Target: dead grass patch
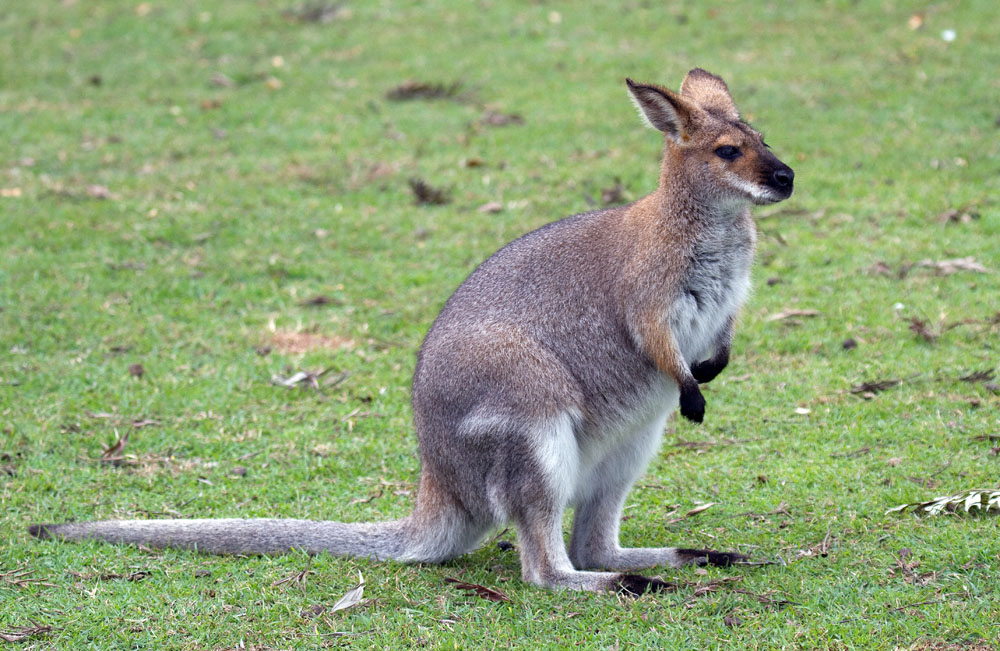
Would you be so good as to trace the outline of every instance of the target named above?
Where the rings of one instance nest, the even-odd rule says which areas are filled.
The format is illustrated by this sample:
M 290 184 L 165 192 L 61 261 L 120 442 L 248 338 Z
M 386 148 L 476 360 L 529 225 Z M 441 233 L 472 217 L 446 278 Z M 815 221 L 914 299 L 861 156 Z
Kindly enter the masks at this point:
M 320 333 L 287 331 L 288 330 L 275 330 L 270 337 L 270 345 L 274 350 L 288 354 L 300 354 L 317 350 L 349 350 L 354 348 L 356 344 L 353 340 L 335 335 L 328 335 Z

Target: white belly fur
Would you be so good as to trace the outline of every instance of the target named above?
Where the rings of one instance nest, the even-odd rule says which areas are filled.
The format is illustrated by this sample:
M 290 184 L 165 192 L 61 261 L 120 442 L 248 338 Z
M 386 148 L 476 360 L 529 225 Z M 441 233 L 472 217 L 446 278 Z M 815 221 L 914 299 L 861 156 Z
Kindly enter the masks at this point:
M 577 464 L 571 502 L 577 503 L 606 485 L 615 485 L 626 477 L 634 477 L 643 471 L 659 445 L 667 418 L 678 407 L 679 389 L 672 380 L 664 376 L 651 388 L 641 402 L 639 407 L 624 415 L 622 419 L 607 423 L 598 431 L 588 432 L 582 437 L 575 459 Z

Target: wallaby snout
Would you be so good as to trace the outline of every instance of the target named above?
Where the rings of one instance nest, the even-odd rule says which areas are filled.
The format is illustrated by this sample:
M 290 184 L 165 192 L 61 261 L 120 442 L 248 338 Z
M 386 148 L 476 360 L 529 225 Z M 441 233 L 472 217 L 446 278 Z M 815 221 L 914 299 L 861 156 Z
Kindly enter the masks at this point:
M 792 195 L 794 183 L 794 170 L 772 155 L 774 166 L 769 177 L 764 180 L 764 184 L 775 190 L 780 197 L 776 201 L 784 200 Z

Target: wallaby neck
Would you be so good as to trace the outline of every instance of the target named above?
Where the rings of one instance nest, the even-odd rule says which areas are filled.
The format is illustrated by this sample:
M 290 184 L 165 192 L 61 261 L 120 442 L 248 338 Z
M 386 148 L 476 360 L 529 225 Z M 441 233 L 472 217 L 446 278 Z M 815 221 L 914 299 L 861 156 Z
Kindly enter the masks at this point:
M 641 201 L 645 203 L 644 209 L 656 213 L 661 221 L 683 224 L 690 224 L 691 226 L 739 222 L 749 218 L 751 205 L 749 201 L 720 197 L 698 192 L 687 179 L 674 177 L 664 173 L 656 190 Z

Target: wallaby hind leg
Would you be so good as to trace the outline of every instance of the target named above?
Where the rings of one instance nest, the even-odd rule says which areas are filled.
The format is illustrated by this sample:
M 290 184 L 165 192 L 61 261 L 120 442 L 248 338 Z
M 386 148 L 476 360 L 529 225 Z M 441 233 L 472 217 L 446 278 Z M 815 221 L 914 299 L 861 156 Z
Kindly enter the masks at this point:
M 563 514 L 579 480 L 578 451 L 575 433 L 578 419 L 565 415 L 523 434 L 535 442 L 535 458 L 521 458 L 512 472 L 508 496 L 508 511 L 516 526 L 520 549 L 523 580 L 544 587 L 591 591 L 621 591 L 632 594 L 640 594 L 649 590 L 660 590 L 671 586 L 659 580 L 610 572 L 581 571 L 574 568 L 567 552 L 562 530 Z
M 425 468 L 421 475 L 416 505 L 413 514 L 407 519 L 412 530 L 411 543 L 406 555 L 399 559 L 404 561 L 440 563 L 462 555 L 472 550 L 496 523 L 492 520 L 478 519 L 464 509 L 456 498 L 434 478 L 433 474 Z
M 648 461 L 658 447 L 666 419 L 657 419 L 655 423 L 644 429 L 630 441 L 615 450 L 593 469 L 589 477 L 581 481 L 581 488 L 590 489 L 578 497 L 570 546 L 570 557 L 576 569 L 597 569 L 627 571 L 663 566 L 678 567 L 694 563 L 699 564 L 728 565 L 746 557 L 739 554 L 668 547 L 652 548 L 624 548 L 620 546 L 619 533 L 623 505 L 628 492 L 636 479 L 645 469 Z
M 520 547 L 522 570 L 522 578 L 527 582 L 544 587 L 597 592 L 614 591 L 635 596 L 646 592 L 674 589 L 673 584 L 644 576 L 611 572 L 583 571 L 575 569 L 569 559 L 562 535 L 562 509 L 536 505 L 516 515 L 515 519 Z
M 566 552 L 561 530 L 562 509 L 549 509 L 544 512 L 535 507 L 519 515 L 516 520 L 522 567 L 522 578 L 527 582 L 544 587 L 594 591 L 614 590 L 620 578 L 618 574 L 607 572 L 585 572 L 574 569 Z

